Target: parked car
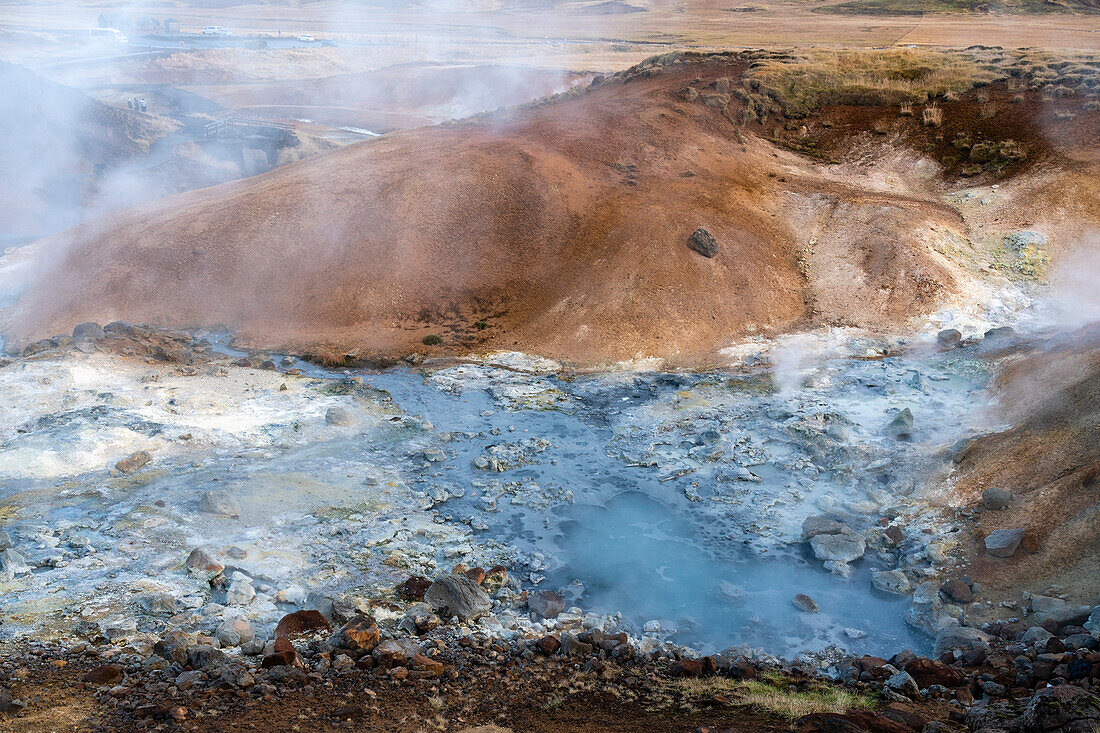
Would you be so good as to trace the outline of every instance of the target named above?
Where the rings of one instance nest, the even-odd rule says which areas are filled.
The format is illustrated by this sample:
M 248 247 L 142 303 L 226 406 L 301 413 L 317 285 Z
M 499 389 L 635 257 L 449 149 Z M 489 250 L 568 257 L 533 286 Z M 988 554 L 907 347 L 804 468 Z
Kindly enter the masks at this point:
M 315 42 L 315 37 L 311 35 L 305 34 L 297 36 L 297 40 L 301 42 Z
M 227 31 L 219 26 L 207 26 L 202 30 L 202 34 L 206 36 L 216 36 L 227 35 Z

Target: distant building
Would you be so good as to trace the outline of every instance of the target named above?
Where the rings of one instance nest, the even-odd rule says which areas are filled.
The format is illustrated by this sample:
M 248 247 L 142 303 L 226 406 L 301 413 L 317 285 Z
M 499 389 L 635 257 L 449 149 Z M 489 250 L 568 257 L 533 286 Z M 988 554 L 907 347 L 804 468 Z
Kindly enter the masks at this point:
M 174 18 L 168 18 L 163 22 L 164 33 L 170 35 L 178 35 L 180 32 L 180 24 L 178 20 Z

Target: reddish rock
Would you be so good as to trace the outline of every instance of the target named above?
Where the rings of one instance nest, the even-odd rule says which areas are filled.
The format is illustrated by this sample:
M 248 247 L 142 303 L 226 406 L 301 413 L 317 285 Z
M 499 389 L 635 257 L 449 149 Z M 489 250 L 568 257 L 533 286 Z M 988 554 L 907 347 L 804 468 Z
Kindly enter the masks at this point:
M 132 473 L 150 462 L 152 456 L 146 451 L 142 450 L 133 453 L 117 462 L 115 468 L 123 473 Z
M 942 662 L 924 657 L 919 657 L 905 664 L 904 670 L 917 682 L 918 686 L 922 689 L 934 684 L 938 684 L 947 687 L 957 687 L 965 684 L 967 678 L 964 672 Z
M 331 626 L 325 617 L 317 610 L 300 610 L 282 617 L 275 630 L 276 637 L 284 636 L 291 639 L 307 635 L 318 631 L 331 632 Z
M 684 659 L 677 662 L 672 669 L 672 675 L 679 677 L 698 677 L 702 675 L 704 669 L 700 661 L 688 659 Z
M 842 714 L 832 713 L 817 713 L 804 716 L 795 721 L 792 730 L 796 733 L 854 733 L 858 732 L 877 733 L 914 733 L 909 727 L 881 715 L 865 711 L 856 711 Z
M 422 601 L 427 590 L 431 586 L 431 581 L 425 577 L 417 575 L 418 576 L 411 576 L 396 587 L 396 591 L 400 597 L 410 600 Z
M 272 654 L 265 656 L 261 663 L 261 667 L 266 669 L 278 666 L 294 666 L 297 656 L 294 651 L 277 651 Z
M 893 721 L 906 726 L 914 731 L 922 731 L 928 720 L 916 710 L 914 706 L 903 703 L 892 703 L 880 712 L 885 717 Z
M 498 565 L 488 570 L 482 584 L 486 591 L 491 595 L 495 594 L 507 581 L 508 577 L 507 570 L 502 566 Z
M 469 579 L 478 584 L 482 584 L 486 576 L 486 571 L 482 568 L 476 567 L 468 570 L 464 573 Z
M 393 679 L 400 680 L 404 680 L 409 676 L 409 672 L 407 668 L 401 666 L 395 667 L 389 670 L 389 674 Z
M 901 528 L 895 525 L 891 525 L 884 530 L 884 536 L 894 545 L 900 544 L 904 538 L 904 534 Z
M 341 642 L 343 647 L 359 652 L 371 652 L 380 642 L 380 630 L 374 619 L 369 616 L 357 616 L 345 624 L 341 629 Z
M 969 585 L 958 579 L 955 579 L 947 581 L 940 586 L 940 592 L 949 599 L 957 603 L 968 604 L 974 601 L 974 595 Z
M 296 652 L 295 648 L 288 638 L 284 636 L 278 636 L 274 642 L 274 650 L 277 652 Z
M 409 661 L 409 668 L 414 671 L 431 673 L 433 677 L 443 675 L 444 667 L 443 662 L 433 659 L 421 654 L 415 654 Z
M 552 635 L 548 635 L 539 639 L 534 645 L 537 650 L 542 653 L 549 656 L 557 652 L 561 648 L 561 643 L 558 637 Z
M 869 655 L 865 655 L 856 662 L 861 672 L 867 672 L 884 666 L 888 664 L 887 660 L 879 657 Z
M 97 666 L 90 670 L 83 675 L 82 680 L 87 683 L 97 685 L 103 685 L 112 684 L 122 679 L 122 669 L 115 665 L 108 665 Z

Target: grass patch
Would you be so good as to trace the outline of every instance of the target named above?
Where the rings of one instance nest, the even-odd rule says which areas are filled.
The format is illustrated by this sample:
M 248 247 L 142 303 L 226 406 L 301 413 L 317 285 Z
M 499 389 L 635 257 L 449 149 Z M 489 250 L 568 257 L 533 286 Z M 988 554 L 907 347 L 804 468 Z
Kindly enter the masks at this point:
M 796 682 L 777 674 L 770 674 L 755 680 L 737 680 L 721 677 L 676 680 L 674 684 L 683 692 L 693 696 L 711 698 L 718 696 L 728 699 L 732 705 L 745 706 L 791 720 L 813 713 L 841 713 L 855 709 L 872 710 L 876 704 L 871 697 L 852 692 L 844 688 L 813 681 L 802 681 Z
M 994 78 L 994 74 L 980 66 L 976 61 L 961 54 L 939 53 L 916 49 L 897 49 L 866 51 L 825 50 L 821 49 L 787 59 L 774 59 L 757 63 L 745 79 L 747 95 L 764 97 L 773 101 L 787 117 L 806 117 L 821 105 L 859 105 L 864 106 L 913 104 L 963 92 Z
M 422 344 L 429 346 L 437 345 L 441 344 L 443 340 L 441 336 L 436 334 L 430 334 L 425 336 L 422 340 Z

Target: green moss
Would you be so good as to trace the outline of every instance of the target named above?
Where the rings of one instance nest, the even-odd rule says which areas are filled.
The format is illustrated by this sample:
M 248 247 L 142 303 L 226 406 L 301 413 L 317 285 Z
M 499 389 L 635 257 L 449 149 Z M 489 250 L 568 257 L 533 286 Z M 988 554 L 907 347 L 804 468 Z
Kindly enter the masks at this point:
M 429 334 L 422 339 L 422 344 L 429 346 L 440 345 L 443 341 L 442 337 L 436 334 Z

